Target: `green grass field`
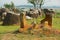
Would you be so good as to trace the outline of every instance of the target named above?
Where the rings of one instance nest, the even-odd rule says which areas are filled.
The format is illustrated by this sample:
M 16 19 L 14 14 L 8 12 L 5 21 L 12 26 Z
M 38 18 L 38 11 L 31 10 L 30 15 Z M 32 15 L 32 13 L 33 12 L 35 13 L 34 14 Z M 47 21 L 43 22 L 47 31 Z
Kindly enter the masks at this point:
M 53 28 L 58 29 L 60 29 L 60 18 L 53 18 Z
M 0 33 L 4 33 L 17 30 L 17 28 L 18 30 L 20 26 L 1 26 L 0 24 Z M 60 18 L 53 18 L 53 28 L 56 29 L 60 29 Z M 40 20 L 42 20 L 42 17 L 41 19 L 37 19 L 37 23 L 40 23 Z M 28 23 L 31 23 L 33 21 L 29 20 L 28 19 Z
M 44 37 L 46 36 L 42 37 L 44 35 L 41 36 L 37 35 L 25 34 L 20 33 L 16 34 L 10 34 L 8 33 L 13 32 L 19 29 L 21 27 L 19 26 L 1 26 L 0 24 L 0 40 L 3 40 L 1 39 L 6 40 L 3 38 L 8 37 L 7 40 L 41 40 L 39 39 L 43 40 L 56 40 L 54 39 L 59 40 L 60 40 L 60 37 L 59 39 L 60 36 L 57 36 L 51 38 L 51 36 L 49 37 Z M 60 29 L 60 18 L 53 18 L 52 22 L 53 20 L 53 28 L 56 29 Z M 44 19 L 39 17 L 40 18 L 36 19 L 38 24 L 39 22 L 40 24 L 40 20 Z M 33 20 L 28 20 L 29 25 L 32 21 Z M 8 39 L 9 38 L 11 39 Z M 50 38 L 51 39 L 49 39 L 49 38 Z

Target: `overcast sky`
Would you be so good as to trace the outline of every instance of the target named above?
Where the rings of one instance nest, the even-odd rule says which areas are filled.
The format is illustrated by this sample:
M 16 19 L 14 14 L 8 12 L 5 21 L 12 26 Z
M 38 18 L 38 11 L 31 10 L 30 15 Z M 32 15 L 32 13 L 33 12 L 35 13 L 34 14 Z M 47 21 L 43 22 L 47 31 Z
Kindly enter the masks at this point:
M 16 6 L 21 5 L 29 5 L 28 1 L 26 0 L 0 0 L 0 6 L 1 6 L 5 3 L 10 3 L 12 1 Z M 45 0 L 45 2 L 43 6 L 60 6 L 60 0 Z

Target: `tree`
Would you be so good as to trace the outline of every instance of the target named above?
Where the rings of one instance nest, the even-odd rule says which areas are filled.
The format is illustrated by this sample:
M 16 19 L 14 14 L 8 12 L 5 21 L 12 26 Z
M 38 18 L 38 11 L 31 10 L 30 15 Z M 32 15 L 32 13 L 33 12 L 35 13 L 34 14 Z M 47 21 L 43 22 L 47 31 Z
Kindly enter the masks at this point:
M 11 8 L 15 8 L 15 6 L 13 2 L 11 2 Z
M 44 3 L 45 0 L 42 0 L 38 1 L 38 2 L 40 6 L 40 9 L 41 7 Z
M 28 0 L 28 2 L 34 5 L 34 7 L 35 9 L 38 4 L 41 9 L 41 7 L 44 3 L 44 0 Z
M 12 4 L 4 4 L 4 7 L 10 9 L 15 8 L 15 6 L 13 2 L 10 3 Z
M 35 0 L 28 0 L 28 2 L 34 5 L 34 9 L 36 7 Z
M 11 7 L 11 5 L 9 4 L 4 4 L 4 7 L 10 9 Z

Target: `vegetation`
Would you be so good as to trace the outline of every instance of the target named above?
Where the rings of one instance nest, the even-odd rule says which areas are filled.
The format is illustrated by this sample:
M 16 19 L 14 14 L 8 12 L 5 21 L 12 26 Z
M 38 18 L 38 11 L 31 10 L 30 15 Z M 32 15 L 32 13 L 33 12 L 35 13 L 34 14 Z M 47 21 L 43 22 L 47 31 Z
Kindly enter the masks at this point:
M 41 9 L 41 7 L 44 3 L 45 0 L 28 0 L 28 2 L 34 5 L 34 7 L 35 9 L 38 4 Z
M 12 26 L 0 26 L 0 34 L 3 34 L 16 31 L 17 29 L 18 31 L 19 26 L 15 26 L 11 25 Z
M 6 31 L 9 32 L 9 31 L 14 31 L 17 30 L 20 26 L 14 26 L 12 25 L 12 26 L 2 26 L 0 25 L 0 33 L 6 33 Z M 52 23 L 53 22 L 53 27 L 54 29 L 60 29 L 60 18 L 55 17 L 55 18 L 53 17 Z M 40 23 L 40 20 L 42 20 L 43 18 L 38 17 L 38 19 L 36 19 L 37 20 L 37 23 Z M 32 20 L 27 20 L 28 21 L 28 24 L 31 24 Z M 1 24 L 1 22 L 0 23 Z M 5 31 L 5 30 L 7 30 Z M 57 16 L 57 15 L 56 15 Z
M 39 2 L 38 0 L 40 7 L 41 9 L 41 7 L 44 3 L 45 0 L 40 0 Z
M 28 0 L 28 2 L 34 5 L 34 9 L 36 5 L 35 4 L 35 0 Z
M 18 26 L 16 25 L 15 27 L 14 25 L 10 25 L 10 26 L 2 26 L 0 25 L 0 40 L 3 39 L 5 40 L 5 39 L 8 39 L 8 40 L 10 39 L 10 40 L 20 40 L 21 39 L 21 40 L 46 40 L 46 39 L 49 40 L 50 39 L 51 40 L 51 39 L 53 40 L 56 39 L 57 40 L 57 39 L 60 40 L 59 36 L 60 37 L 60 34 L 56 35 L 55 34 L 51 34 L 49 35 L 47 34 L 47 35 L 44 34 L 45 32 L 44 33 L 39 31 L 37 34 L 35 30 L 34 34 L 31 33 L 29 32 L 28 33 L 13 33 L 19 29 L 20 29 L 21 24 L 20 26 Z M 53 17 L 52 23 L 53 22 L 53 26 L 52 27 L 53 27 L 53 29 L 57 29 L 58 30 L 60 29 L 60 13 L 58 13 L 56 14 L 56 17 Z M 44 4 L 44 0 L 42 0 L 40 1 L 40 0 L 29 0 L 30 3 L 32 3 L 34 5 L 35 8 L 38 2 L 39 3 L 41 9 L 41 7 Z M 6 4 L 4 5 L 5 6 L 5 8 L 12 9 L 15 7 L 13 1 L 11 4 Z M 37 24 L 39 24 L 41 20 L 45 17 L 38 17 L 37 19 L 35 19 L 37 21 Z M 28 24 L 31 24 L 32 20 L 27 20 L 28 21 Z M 44 31 L 46 31 L 47 29 L 43 29 Z M 50 37 L 54 37 L 54 38 L 50 38 Z M 48 39 L 47 37 L 49 37 Z M 18 10 L 17 10 L 18 11 Z M 21 21 L 22 21 L 22 20 Z M 0 24 L 1 24 L 1 23 Z M 28 30 L 29 31 L 29 30 Z M 8 36 L 9 35 L 9 36 Z
M 17 26 L 17 25 L 14 26 L 14 25 L 10 25 L 10 26 L 2 26 L 2 25 L 0 25 L 0 40 L 7 40 L 8 39 L 8 40 L 49 40 L 49 38 L 50 38 L 50 40 L 52 39 L 52 40 L 55 40 L 56 39 L 56 40 L 60 40 L 59 36 L 60 37 L 60 34 L 56 35 L 55 34 L 51 34 L 49 35 L 46 33 L 47 35 L 44 34 L 46 32 L 47 29 L 45 29 L 43 28 L 42 30 L 44 30 L 40 32 L 39 30 L 36 34 L 37 29 L 36 31 L 34 29 L 32 31 L 34 31 L 34 34 L 29 32 L 27 33 L 22 32 L 22 33 L 16 33 L 18 29 L 20 29 L 20 26 L 23 24 L 22 22 L 26 23 L 24 18 L 25 16 L 23 17 L 24 21 L 23 20 L 21 20 L 21 25 L 20 26 Z M 53 22 L 53 26 L 52 25 L 53 29 L 57 29 L 57 30 L 60 30 L 60 13 L 58 13 L 56 14 L 56 17 L 53 17 L 52 23 Z M 40 9 L 41 7 L 44 4 L 44 0 L 28 0 L 28 2 L 29 2 L 34 5 L 34 8 L 36 8 L 36 5 L 40 5 Z M 15 6 L 13 2 L 11 2 L 11 4 L 4 4 L 5 8 L 12 9 L 15 8 Z M 37 22 L 38 25 L 40 22 L 44 17 L 39 17 L 37 19 L 35 19 Z M 31 24 L 32 20 L 27 20 L 28 24 Z M 13 22 L 17 17 L 15 19 L 13 18 L 13 16 L 11 16 L 13 20 L 14 19 Z M 54 38 L 50 38 L 50 37 L 54 37 Z M 26 26 L 25 27 L 27 26 L 29 26 L 25 24 Z M 20 16 L 22 18 L 22 16 Z M 11 22 L 8 20 L 9 22 Z M 0 24 L 2 23 L 0 22 Z M 49 37 L 47 38 L 47 37 Z M 17 10 L 18 11 L 18 10 Z M 21 15 L 21 14 L 20 15 Z M 8 15 L 7 15 L 8 16 Z M 6 20 L 7 21 L 7 20 Z M 20 22 L 20 21 L 19 21 Z M 6 24 L 6 23 L 5 23 Z M 24 26 L 24 25 L 23 25 Z M 29 31 L 29 30 L 28 30 Z M 45 32 L 44 31 L 45 31 Z M 44 32 L 44 33 L 43 33 Z M 45 37 L 46 37 L 46 38 Z
M 11 34 L 12 33 L 20 28 L 20 26 L 13 26 L 15 25 L 7 26 L 1 26 L 0 24 L 0 38 L 1 40 L 3 36 L 4 39 L 4 35 L 6 39 L 7 36 L 8 35 L 11 35 L 9 36 L 8 37 L 7 39 L 10 38 L 10 40 L 14 40 L 12 39 L 16 40 L 14 39 L 21 40 L 19 39 L 24 40 L 34 40 L 32 39 L 36 40 L 34 39 L 38 40 L 36 39 L 43 40 L 43 39 L 46 40 L 46 39 L 50 40 L 48 39 L 52 40 L 53 39 L 60 40 L 59 36 L 60 37 L 59 35 L 57 35 L 51 34 L 50 37 L 47 38 L 47 36 L 45 36 L 42 34 L 38 34 L 34 35 L 30 34 L 19 33 L 12 35 L 14 34 Z M 53 29 L 60 29 L 60 23 L 59 25 L 60 21 L 60 18 L 53 18 Z M 39 23 L 41 19 L 44 19 L 39 17 L 37 20 L 38 24 Z M 28 23 L 31 23 L 33 21 L 29 20 L 28 19 Z M 13 39 L 13 37 L 14 37 L 14 38 Z M 51 37 L 53 38 L 50 38 Z M 9 34 L 9 33 L 10 33 L 10 34 Z
M 4 4 L 4 7 L 10 9 L 16 8 L 15 7 L 15 6 L 13 2 L 10 3 L 12 4 Z

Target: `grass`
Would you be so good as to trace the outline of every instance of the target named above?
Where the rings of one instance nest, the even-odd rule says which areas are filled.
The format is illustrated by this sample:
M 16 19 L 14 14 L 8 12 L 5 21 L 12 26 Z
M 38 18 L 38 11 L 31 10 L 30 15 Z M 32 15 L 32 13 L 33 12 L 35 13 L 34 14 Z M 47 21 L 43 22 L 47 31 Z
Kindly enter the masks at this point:
M 0 26 L 0 34 L 3 33 L 14 31 L 18 29 L 20 27 L 18 26 Z
M 51 37 L 45 37 L 47 36 L 42 37 L 39 35 L 33 35 L 27 34 L 18 33 L 18 34 L 13 35 L 15 36 L 10 36 L 12 37 L 11 40 L 15 40 L 12 38 L 15 37 L 17 38 L 17 40 L 60 40 L 60 37 L 59 39 L 60 36 Z M 0 40 L 1 40 L 3 36 L 9 32 L 12 32 L 18 29 L 19 29 L 20 26 L 1 26 L 0 24 Z M 53 24 L 53 28 L 56 29 L 60 29 L 60 18 L 53 18 L 53 22 L 52 20 Z M 39 17 L 40 18 L 34 20 L 37 20 L 37 23 L 40 23 L 40 20 L 44 19 Z M 28 24 L 31 24 L 33 20 L 28 20 Z M 50 38 L 51 39 L 49 39 L 49 38 Z
M 60 18 L 53 18 L 53 22 L 52 20 L 53 24 L 53 28 L 58 29 L 60 29 Z
M 0 33 L 4 33 L 17 30 L 17 28 L 18 30 L 20 26 L 0 26 Z M 56 29 L 60 29 L 60 18 L 53 18 L 53 28 Z M 38 24 L 39 22 L 40 24 L 40 20 L 44 19 L 39 17 L 40 18 L 36 19 Z M 32 22 L 32 20 L 28 20 L 28 23 L 31 24 Z

